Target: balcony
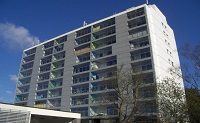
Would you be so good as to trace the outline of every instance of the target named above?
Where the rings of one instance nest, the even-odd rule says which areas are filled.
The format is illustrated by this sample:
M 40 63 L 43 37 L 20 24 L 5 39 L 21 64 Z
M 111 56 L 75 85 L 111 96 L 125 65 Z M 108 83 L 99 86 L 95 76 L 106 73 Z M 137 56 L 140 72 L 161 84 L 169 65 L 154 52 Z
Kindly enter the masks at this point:
M 143 82 L 146 84 L 154 83 L 154 79 L 153 76 L 154 75 L 143 78 Z
M 91 69 L 94 70 L 100 69 L 103 68 L 114 65 L 118 64 L 117 63 L 116 56 L 112 56 L 114 57 L 110 57 L 102 59 L 95 61 L 94 60 L 91 64 Z
M 50 74 L 50 78 L 52 79 L 56 79 L 59 78 L 63 76 L 63 69 L 59 69 L 59 70 L 52 71 Z
M 141 72 L 145 72 L 151 70 L 152 70 L 152 64 L 151 60 L 147 60 L 145 61 L 139 62 L 131 64 L 132 65 L 133 73 Z
M 87 34 L 91 32 L 91 27 L 86 27 L 88 28 L 85 28 L 76 32 L 76 37 L 79 37 Z
M 31 55 L 35 53 L 36 52 L 36 48 L 32 48 L 34 49 L 31 49 L 27 51 L 23 52 L 23 58 Z
M 97 106 L 99 107 L 95 106 L 92 106 L 90 109 L 90 116 L 106 116 L 110 115 L 110 116 L 114 115 L 118 115 L 117 107 L 111 106 Z
M 152 98 L 156 96 L 155 91 L 156 91 L 154 87 L 150 86 L 152 87 L 147 86 L 149 87 L 143 87 L 139 89 L 139 98 L 142 99 Z
M 78 46 L 86 43 L 90 41 L 91 41 L 91 36 L 89 35 L 91 34 L 87 35 L 83 37 L 75 39 L 75 42 L 74 42 L 76 46 Z
M 117 97 L 116 94 L 115 94 L 112 92 L 103 92 L 105 93 L 91 94 L 90 99 L 90 103 L 93 104 L 101 104 L 105 105 L 106 104 L 115 103 L 117 101 Z
M 36 99 L 40 99 L 47 98 L 47 91 L 43 91 L 41 92 L 37 92 L 35 98 Z
M 92 42 L 91 46 L 92 48 L 92 50 L 94 50 L 98 48 L 105 47 L 103 46 L 108 46 L 108 45 L 116 43 L 116 36 L 111 36 L 113 37 L 110 37 L 100 40 Z
M 38 83 L 37 86 L 37 90 L 41 90 L 49 88 L 48 87 L 48 82 L 49 84 L 48 80 L 47 82 Z
M 145 38 L 134 39 L 136 40 L 130 41 L 130 48 L 131 50 L 135 50 L 148 47 L 149 45 L 148 37 L 143 37 Z
M 55 62 L 51 64 L 51 69 L 54 70 L 64 67 L 64 60 L 60 60 L 60 61 Z
M 29 85 L 21 87 L 19 87 L 16 89 L 16 93 L 19 94 L 25 93 L 29 92 Z
M 33 63 L 35 62 L 33 62 L 26 64 L 22 65 L 20 70 L 23 71 L 30 69 L 33 67 Z
M 83 45 L 74 49 L 74 53 L 75 55 L 79 55 L 87 52 L 91 50 L 90 45 L 91 44 L 85 44 L 87 45 Z
M 88 71 L 90 68 L 90 63 L 85 63 L 83 64 L 74 66 L 74 70 L 73 73 L 78 73 Z
M 56 108 L 61 106 L 61 99 L 59 98 L 57 99 L 49 99 L 47 102 L 47 108 Z
M 49 63 L 52 61 L 52 56 L 50 56 L 48 57 L 42 58 L 41 61 L 41 65 Z
M 150 50 L 150 48 L 147 48 L 139 50 L 132 52 L 131 53 L 131 61 L 133 61 L 142 59 L 151 57 Z
M 22 78 L 24 79 L 19 78 L 19 80 L 17 84 L 18 87 L 25 86 L 29 84 L 30 84 L 30 79 L 32 78 L 29 77 L 27 78 Z
M 115 24 L 115 18 L 114 18 L 107 20 L 97 24 L 92 27 L 92 31 L 95 32 L 103 29 L 110 26 Z
M 79 63 L 84 62 L 90 60 L 90 53 L 85 53 L 87 54 L 84 54 L 76 56 L 76 63 Z
M 62 89 L 61 88 L 57 89 L 49 90 L 49 96 L 47 96 L 52 98 L 53 97 L 58 97 L 62 95 Z
M 63 79 L 59 79 L 55 80 L 52 80 L 50 81 L 48 86 L 50 87 L 48 88 L 54 88 L 62 86 L 63 82 Z
M 32 74 L 32 70 L 33 69 L 22 72 L 19 73 L 19 78 L 21 79 L 22 78 L 26 78 L 31 76 Z
M 53 55 L 53 61 L 57 61 L 65 58 L 65 51 L 63 52 L 61 52 Z
M 142 74 L 142 80 L 138 81 L 137 80 L 137 76 L 136 78 L 137 74 L 135 77 L 134 74 L 132 78 L 134 82 L 134 84 L 135 86 L 139 84 L 141 84 L 140 87 L 150 87 L 150 89 L 153 84 L 155 80 L 153 76 L 153 72 L 148 72 L 150 73 L 146 73 Z
M 49 73 L 40 74 L 38 80 L 38 81 L 42 81 L 47 80 L 50 78 L 50 73 L 48 72 Z
M 142 27 L 135 29 L 129 31 L 129 38 L 133 39 L 138 38 L 145 36 L 147 36 L 148 33 L 146 25 L 145 27 Z
M 85 105 L 89 103 L 88 99 L 88 95 L 83 95 L 85 96 L 81 96 L 73 97 L 71 99 L 71 104 L 72 106 L 79 105 Z
M 73 86 L 72 87 L 72 94 L 76 94 L 87 93 L 89 92 L 89 84 L 81 84 L 83 85 Z
M 131 11 L 132 12 L 127 13 L 127 15 L 128 19 L 130 19 L 134 18 L 138 16 L 144 15 L 145 13 L 144 8 L 139 8 L 139 9 Z
M 138 106 L 139 108 L 137 109 L 139 109 L 137 113 L 138 114 L 144 114 L 142 115 L 152 113 L 157 113 L 157 109 L 156 106 L 157 108 L 156 104 L 156 100 L 149 100 L 151 101 L 140 102 Z
M 15 99 L 15 103 L 17 103 L 23 101 L 27 101 L 28 99 L 28 94 L 24 94 L 22 95 L 16 95 Z
M 102 70 L 96 71 L 91 72 L 91 80 L 94 80 L 92 81 L 97 80 L 101 80 L 109 78 L 113 76 L 114 75 L 117 68 L 115 67 L 111 68 L 105 69 Z
M 54 46 L 54 41 L 49 41 L 51 42 L 48 42 L 43 45 L 44 49 L 47 49 Z
M 128 27 L 131 28 L 137 27 L 142 25 L 146 24 L 146 20 L 144 15 L 143 17 L 140 17 L 130 21 L 128 21 Z
M 91 57 L 93 59 L 97 59 L 98 58 L 107 56 L 112 54 L 112 47 L 108 47 L 106 48 L 101 49 L 93 51 L 92 50 Z
M 51 48 L 44 51 L 44 56 L 47 56 L 52 54 L 53 52 L 53 48 Z
M 108 83 L 104 81 L 102 82 L 96 82 L 91 84 L 91 91 L 93 92 L 104 91 L 113 90 L 115 87 L 114 83 L 109 83 L 108 81 Z
M 49 64 L 47 65 L 41 66 L 39 69 L 40 73 L 41 73 L 45 72 L 50 71 L 51 67 L 51 65 Z
M 73 84 L 82 83 L 90 81 L 89 80 L 89 73 L 85 73 L 87 74 L 82 74 L 77 76 L 73 76 Z
M 35 54 L 28 56 L 22 59 L 22 64 L 25 64 L 30 62 L 34 60 L 35 56 Z
M 54 53 L 56 53 L 62 51 L 64 48 L 64 44 L 58 44 L 58 45 L 54 47 L 53 52 Z
M 88 108 L 86 107 L 81 107 L 79 108 L 71 108 L 71 112 L 80 113 L 81 115 L 81 117 L 88 116 Z
M 34 105 L 35 108 L 46 108 L 47 107 L 46 104 L 46 100 L 44 101 L 36 101 Z
M 91 36 L 92 41 L 99 39 L 103 39 L 101 38 L 106 37 L 115 33 L 116 31 L 115 32 L 115 27 L 109 27 L 111 28 L 107 28 L 103 30 L 93 33 Z
M 54 45 L 56 46 L 67 41 L 67 36 L 67 35 L 54 40 Z

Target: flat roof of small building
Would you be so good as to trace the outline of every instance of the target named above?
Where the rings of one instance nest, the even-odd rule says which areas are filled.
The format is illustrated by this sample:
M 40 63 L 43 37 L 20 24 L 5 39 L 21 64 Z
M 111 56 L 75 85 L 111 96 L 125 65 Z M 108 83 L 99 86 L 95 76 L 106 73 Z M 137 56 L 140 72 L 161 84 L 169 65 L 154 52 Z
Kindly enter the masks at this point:
M 0 103 L 0 110 L 7 110 L 5 109 L 12 111 L 29 112 L 30 112 L 31 116 L 31 120 L 33 119 L 49 121 L 50 119 L 52 123 L 54 120 L 54 122 L 58 121 L 60 122 L 58 123 L 62 123 L 59 121 L 65 122 L 65 123 L 71 121 L 75 119 L 79 119 L 81 118 L 81 114 L 77 113 L 68 112 L 62 111 L 50 110 L 46 109 L 42 109 L 30 107 L 18 106 L 11 104 L 6 104 Z

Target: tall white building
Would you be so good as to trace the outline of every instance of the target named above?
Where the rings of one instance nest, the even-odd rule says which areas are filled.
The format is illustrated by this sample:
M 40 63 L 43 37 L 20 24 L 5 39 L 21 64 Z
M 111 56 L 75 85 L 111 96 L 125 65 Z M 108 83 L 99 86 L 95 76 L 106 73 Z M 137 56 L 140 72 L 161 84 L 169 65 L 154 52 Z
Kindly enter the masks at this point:
M 167 71 L 171 67 L 180 65 L 176 44 L 173 31 L 167 23 L 166 17 L 162 13 L 155 5 L 148 5 L 144 4 L 139 6 L 130 8 L 124 11 L 79 28 L 56 37 L 32 47 L 24 50 L 19 74 L 19 79 L 16 91 L 15 102 L 16 105 L 21 105 L 75 112 L 81 113 L 83 123 L 88 122 L 94 122 L 90 119 L 111 117 L 117 117 L 118 112 L 115 106 L 108 104 L 103 106 L 98 103 L 105 99 L 103 97 L 104 93 L 111 94 L 113 93 L 113 85 L 106 83 L 105 78 L 110 78 L 117 69 L 118 65 L 124 64 L 135 69 L 135 72 L 144 72 L 149 75 L 143 79 L 147 85 L 145 91 L 141 93 L 141 98 L 147 99 L 146 103 L 141 108 L 146 112 L 140 117 L 145 117 L 150 120 L 155 120 L 158 114 L 158 110 L 157 106 L 148 105 L 148 101 L 157 103 L 157 93 L 153 90 L 148 90 L 149 83 L 157 83 L 164 77 L 170 75 Z

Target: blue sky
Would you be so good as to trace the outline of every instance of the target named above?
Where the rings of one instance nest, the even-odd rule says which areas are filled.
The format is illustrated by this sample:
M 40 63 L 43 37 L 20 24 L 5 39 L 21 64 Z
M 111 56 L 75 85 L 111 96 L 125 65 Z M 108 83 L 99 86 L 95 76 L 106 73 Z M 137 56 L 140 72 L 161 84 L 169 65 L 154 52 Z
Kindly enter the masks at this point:
M 98 20 L 109 16 L 122 11 L 126 10 L 128 8 L 139 5 L 145 3 L 145 0 L 31 0 L 0 0 L 0 68 L 0 74 L 1 72 L 0 81 L 0 100 L 9 103 L 13 102 L 16 84 L 17 77 L 20 65 L 22 52 L 24 48 L 30 47 L 34 43 L 36 44 L 40 39 L 40 43 L 41 42 L 82 26 L 83 22 L 91 23 Z M 179 49 L 184 43 L 188 42 L 193 44 L 200 43 L 200 0 L 149 0 L 149 4 L 156 4 L 158 7 L 164 14 L 167 18 L 168 24 L 173 28 L 175 35 L 177 43 Z

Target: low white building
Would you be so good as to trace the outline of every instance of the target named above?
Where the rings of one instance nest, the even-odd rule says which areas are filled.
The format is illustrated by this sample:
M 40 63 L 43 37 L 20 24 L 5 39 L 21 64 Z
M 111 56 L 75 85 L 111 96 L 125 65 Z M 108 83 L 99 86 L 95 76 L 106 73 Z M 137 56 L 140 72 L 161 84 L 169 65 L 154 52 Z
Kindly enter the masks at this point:
M 0 104 L 0 123 L 70 123 L 80 123 L 80 119 L 81 115 L 79 113 L 75 113 L 59 111 L 45 109 L 33 108 L 29 107 L 17 106 L 9 104 Z

